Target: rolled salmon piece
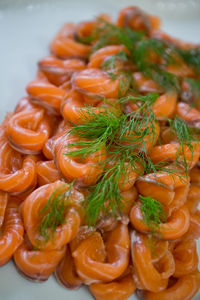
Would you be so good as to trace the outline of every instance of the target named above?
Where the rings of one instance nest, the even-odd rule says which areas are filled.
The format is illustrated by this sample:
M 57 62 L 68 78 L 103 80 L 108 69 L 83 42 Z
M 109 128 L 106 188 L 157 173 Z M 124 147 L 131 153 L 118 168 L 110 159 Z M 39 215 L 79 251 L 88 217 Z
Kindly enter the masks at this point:
M 82 217 L 81 212 L 80 206 L 83 200 L 83 195 L 79 192 L 74 189 L 70 191 L 68 196 L 67 192 L 69 188 L 69 185 L 61 181 L 56 181 L 56 182 L 41 186 L 29 195 L 26 199 L 21 206 L 21 212 L 27 234 L 31 244 L 39 249 L 46 250 L 55 250 L 60 249 L 71 240 L 75 237 L 78 232 Z M 57 225 L 54 233 L 52 228 L 47 227 L 45 232 L 49 238 L 47 239 L 40 229 L 41 217 L 44 222 L 48 216 L 48 214 L 53 208 L 57 202 L 53 202 L 52 206 L 50 206 L 48 211 L 41 214 L 44 208 L 50 200 L 54 201 L 58 201 L 62 195 L 63 199 L 63 217 L 62 221 L 55 221 Z
M 100 234 L 96 232 L 92 235 L 80 243 L 80 244 L 77 248 L 72 254 L 74 258 L 76 269 L 79 276 L 85 284 L 89 284 L 97 282 L 107 282 L 115 280 L 118 277 L 123 274 L 127 267 L 129 262 L 130 247 L 130 243 L 127 225 L 119 224 L 108 236 L 107 240 L 105 244 Z M 107 263 L 106 260 L 106 250 L 107 252 Z
M 8 262 L 9 261 L 16 250 L 20 245 L 23 241 L 24 228 L 22 220 L 19 213 L 19 208 L 17 202 L 13 200 L 10 200 L 6 208 L 3 224 L 1 228 L 2 233 L 0 239 L 0 264 L 1 266 Z
M 39 282 L 42 281 L 46 281 L 53 272 L 63 257 L 64 256 L 66 247 L 64 246 L 60 249 L 56 250 L 52 250 L 48 251 L 32 249 L 34 248 L 31 246 L 29 246 L 25 239 L 23 242 L 14 253 L 14 260 L 17 267 L 20 272 L 28 279 Z

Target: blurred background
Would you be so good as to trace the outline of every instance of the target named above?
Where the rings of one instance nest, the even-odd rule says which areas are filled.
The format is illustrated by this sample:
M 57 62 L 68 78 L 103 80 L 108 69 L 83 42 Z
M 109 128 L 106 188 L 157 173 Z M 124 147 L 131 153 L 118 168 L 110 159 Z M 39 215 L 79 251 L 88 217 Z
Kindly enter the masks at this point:
M 3 117 L 8 109 L 12 110 L 14 105 L 25 93 L 24 89 L 27 82 L 34 78 L 38 59 L 48 54 L 48 45 L 50 41 L 64 22 L 71 21 L 77 22 L 83 20 L 91 19 L 101 12 L 108 12 L 115 18 L 119 10 L 124 7 L 130 5 L 137 5 L 150 13 L 160 16 L 162 20 L 164 30 L 172 35 L 189 41 L 200 42 L 200 0 L 102 0 L 0 0 L 0 65 L 0 87 L 1 91 L 0 114 L 0 121 Z

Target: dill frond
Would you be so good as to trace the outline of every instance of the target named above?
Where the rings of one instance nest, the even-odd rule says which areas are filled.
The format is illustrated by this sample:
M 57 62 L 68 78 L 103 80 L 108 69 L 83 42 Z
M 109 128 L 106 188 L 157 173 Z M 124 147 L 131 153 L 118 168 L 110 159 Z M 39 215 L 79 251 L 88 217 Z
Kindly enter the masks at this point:
M 145 223 L 153 233 L 156 233 L 157 229 L 159 225 L 166 221 L 166 217 L 164 212 L 163 210 L 163 206 L 160 202 L 149 196 L 145 197 L 141 195 L 139 195 L 139 198 L 141 202 L 141 209 L 143 216 L 144 221 Z
M 122 203 L 122 197 L 120 191 L 119 182 L 123 173 L 124 177 L 123 181 L 128 180 L 126 174 L 126 170 L 130 168 L 134 170 L 137 167 L 136 162 L 136 158 L 128 153 L 122 152 L 118 155 L 114 151 L 107 162 L 110 166 L 108 165 L 103 175 L 99 181 L 95 186 L 91 187 L 91 192 L 86 200 L 87 201 L 86 210 L 86 219 L 89 225 L 95 226 L 99 219 L 103 215 L 111 215 L 117 217 L 121 215 Z
M 126 53 L 123 51 L 121 51 L 113 55 L 107 59 L 102 62 L 101 65 L 101 69 L 105 71 L 109 70 L 113 70 L 116 69 L 117 66 L 119 62 L 124 62 L 128 61 L 128 57 Z
M 46 243 L 51 237 L 53 238 L 57 227 L 61 225 L 65 222 L 65 218 L 67 211 L 69 207 L 69 199 L 71 194 L 72 188 L 74 182 L 72 182 L 69 186 L 67 190 L 65 190 L 65 184 L 59 188 L 54 191 L 49 198 L 48 201 L 44 207 L 39 211 L 39 215 L 40 221 L 38 225 L 38 228 L 40 233 L 42 237 L 44 237 Z
M 130 168 L 134 169 L 138 168 L 138 163 L 145 164 L 138 152 L 146 152 L 144 140 L 146 139 L 153 140 L 155 132 L 155 116 L 148 105 L 147 96 L 138 96 L 137 99 L 143 101 L 144 107 L 140 106 L 137 111 L 127 115 L 123 113 L 118 117 L 109 110 L 99 114 L 92 113 L 92 117 L 87 112 L 86 116 L 87 120 L 84 124 L 75 126 L 71 129 L 70 133 L 84 140 L 80 140 L 69 145 L 66 154 L 73 156 L 85 157 L 92 153 L 94 153 L 104 146 L 108 155 L 102 163 L 105 168 L 102 175 L 95 186 L 91 187 L 91 192 L 86 200 L 86 217 L 89 223 L 90 224 L 94 225 L 102 213 L 115 215 L 120 214 L 121 198 L 119 187 L 119 183 L 122 173 L 124 180 L 128 180 L 126 174 L 126 170 Z M 149 95 L 149 103 L 154 101 L 157 95 Z M 77 147 L 77 149 L 73 151 L 72 147 Z
M 191 49 L 177 49 L 177 50 L 179 54 L 183 59 L 184 61 L 187 65 L 191 65 L 193 67 L 197 74 L 200 74 L 200 49 L 198 48 L 193 48 Z
M 142 96 L 144 95 L 133 96 L 131 95 L 118 99 L 118 102 L 122 104 L 127 102 L 130 101 L 136 104 L 137 105 L 140 101 L 143 105 L 144 106 L 138 105 L 138 109 L 142 110 L 146 107 L 149 107 L 153 105 L 158 97 L 159 97 L 158 93 L 154 92 L 150 93 L 147 93 L 149 94 Z
M 188 172 L 188 163 L 186 159 L 185 153 L 184 146 L 187 146 L 189 148 L 193 156 L 193 148 L 194 148 L 192 143 L 198 140 L 195 138 L 194 131 L 188 126 L 184 120 L 177 116 L 174 119 L 174 120 L 169 119 L 169 121 L 170 127 L 172 131 L 177 137 L 177 139 L 180 144 L 180 149 L 178 149 L 177 154 L 177 163 L 179 162 L 179 158 L 180 154 L 181 154 L 183 158 L 183 162 L 186 173 Z
M 154 39 L 146 39 L 139 42 L 138 42 L 134 52 L 134 59 L 136 64 L 138 68 L 141 72 L 145 72 L 145 70 L 151 68 L 154 64 L 151 59 L 151 56 L 152 52 L 159 56 L 159 57 L 163 57 L 165 55 L 166 49 L 166 48 L 162 42 L 158 40 Z
M 112 79 L 110 80 L 115 80 L 120 77 L 120 84 L 119 88 L 118 97 L 119 98 L 128 90 L 132 82 L 132 72 L 128 71 L 124 71 L 122 67 L 123 66 L 122 62 L 127 62 L 129 58 L 128 58 L 127 54 L 123 51 L 120 51 L 102 62 L 101 67 L 101 69 L 105 71 L 109 76 Z
M 158 83 L 160 87 L 165 88 L 166 91 L 170 90 L 174 90 L 175 89 L 178 93 L 180 90 L 180 86 L 179 77 L 174 74 L 163 70 L 157 66 L 153 66 L 155 67 L 151 69 L 146 71 L 146 73 L 147 75 Z
M 67 150 L 66 155 L 81 157 L 83 158 L 88 156 L 93 153 L 97 152 L 99 150 L 104 146 L 108 148 L 113 142 L 119 129 L 120 124 L 125 117 L 127 116 L 123 115 L 118 116 L 111 111 L 110 110 L 106 110 L 97 114 L 91 109 L 93 108 L 88 107 L 86 112 L 83 116 L 86 121 L 82 124 L 71 128 L 69 134 L 77 136 L 81 139 L 88 139 L 86 140 L 81 140 L 76 142 L 69 145 Z M 79 148 L 73 151 L 69 149 L 75 147 Z
M 97 41 L 93 47 L 91 53 L 92 53 L 99 49 L 108 45 L 119 44 L 121 44 L 125 46 L 128 50 L 132 51 L 136 42 L 140 40 L 144 35 L 142 32 L 138 32 L 134 31 L 129 28 L 121 28 L 102 19 L 98 19 L 97 27 L 94 34 L 95 38 Z
M 177 62 L 175 58 L 176 54 L 175 49 L 171 47 L 172 48 L 166 47 L 162 40 L 151 39 L 146 40 L 142 40 L 137 43 L 135 50 L 133 53 L 133 59 L 136 65 L 141 72 L 147 77 L 151 78 L 159 84 L 159 86 L 165 88 L 166 90 L 173 89 L 179 90 L 180 88 L 179 82 L 177 76 L 173 74 L 163 70 L 162 66 L 165 66 L 169 64 L 176 64 Z M 164 63 L 152 61 L 152 55 L 156 56 L 158 60 L 164 59 Z

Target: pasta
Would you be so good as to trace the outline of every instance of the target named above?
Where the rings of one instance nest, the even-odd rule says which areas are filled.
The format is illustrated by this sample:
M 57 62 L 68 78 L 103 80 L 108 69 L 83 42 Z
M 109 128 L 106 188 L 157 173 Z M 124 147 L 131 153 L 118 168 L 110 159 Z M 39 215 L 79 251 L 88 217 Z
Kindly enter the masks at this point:
M 46 281 L 53 272 L 58 282 L 68 289 L 77 289 L 86 284 L 96 300 L 125 300 L 135 293 L 143 300 L 191 300 L 200 288 L 200 276 L 196 240 L 200 238 L 200 213 L 198 209 L 200 198 L 200 109 L 200 46 L 183 42 L 168 35 L 161 30 L 160 18 L 144 13 L 139 7 L 130 6 L 120 11 L 116 23 L 105 13 L 90 21 L 77 24 L 65 23 L 50 45 L 50 55 L 39 60 L 36 77 L 26 87 L 27 96 L 20 99 L 13 113 L 8 114 L 0 127 L 0 265 L 4 265 L 13 257 L 16 266 L 26 278 L 37 281 Z

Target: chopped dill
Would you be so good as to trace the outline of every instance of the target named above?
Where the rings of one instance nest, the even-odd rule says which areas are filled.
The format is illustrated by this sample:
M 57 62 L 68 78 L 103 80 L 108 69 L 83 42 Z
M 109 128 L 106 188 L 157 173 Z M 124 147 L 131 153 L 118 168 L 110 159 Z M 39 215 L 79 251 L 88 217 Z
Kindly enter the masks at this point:
M 152 233 L 156 233 L 157 230 L 159 225 L 166 221 L 166 217 L 164 212 L 163 210 L 163 206 L 160 202 L 149 196 L 145 197 L 141 195 L 139 195 L 139 198 L 141 202 L 141 209 L 143 216 L 144 221 L 145 223 L 149 228 L 152 232 Z
M 64 184 L 53 192 L 49 198 L 47 203 L 46 204 L 39 212 L 40 221 L 38 225 L 39 232 L 46 242 L 52 237 L 53 238 L 57 227 L 63 224 L 65 221 L 66 214 L 69 207 L 69 198 L 71 194 L 72 188 L 74 182 L 72 182 L 69 186 L 67 190 L 66 189 L 66 184 Z

